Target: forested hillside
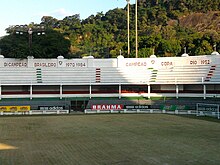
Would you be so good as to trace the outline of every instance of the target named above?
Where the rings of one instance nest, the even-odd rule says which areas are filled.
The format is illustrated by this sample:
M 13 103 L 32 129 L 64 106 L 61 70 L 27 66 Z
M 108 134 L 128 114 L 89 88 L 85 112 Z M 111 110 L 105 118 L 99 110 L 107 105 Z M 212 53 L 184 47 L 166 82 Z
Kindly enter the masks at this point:
M 183 52 L 185 46 L 189 55 L 195 55 L 212 54 L 214 45 L 217 45 L 217 50 L 220 51 L 220 0 L 149 0 L 138 0 L 138 57 L 149 57 L 153 52 L 158 56 L 180 56 Z M 79 58 L 85 56 L 92 55 L 97 58 L 105 58 L 118 57 L 120 50 L 125 57 L 128 57 L 127 52 L 127 5 L 123 8 L 116 8 L 105 13 L 99 12 L 95 15 L 92 15 L 82 21 L 79 14 L 70 16 L 66 16 L 63 20 L 59 20 L 50 16 L 44 16 L 41 20 L 41 24 L 46 27 L 45 36 L 33 36 L 31 55 L 37 58 L 42 57 L 48 58 L 55 57 L 62 55 L 67 58 Z M 14 57 L 25 58 L 30 54 L 27 41 L 28 34 L 21 36 L 15 34 L 15 27 L 9 27 L 7 30 L 10 35 L 0 40 L 0 46 L 5 57 Z M 130 57 L 135 57 L 135 5 L 130 5 L 130 36 L 131 52 Z M 34 22 L 32 24 L 28 26 L 34 26 Z

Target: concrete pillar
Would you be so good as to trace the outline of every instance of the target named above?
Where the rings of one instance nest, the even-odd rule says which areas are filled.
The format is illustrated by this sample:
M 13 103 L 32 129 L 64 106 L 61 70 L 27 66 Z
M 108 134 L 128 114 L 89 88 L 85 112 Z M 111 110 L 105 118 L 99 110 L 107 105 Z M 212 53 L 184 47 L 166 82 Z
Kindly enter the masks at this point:
M 179 87 L 180 86 L 176 85 L 176 97 L 178 100 L 179 95 L 178 97 L 179 93 Z
M 62 85 L 61 83 L 60 88 L 60 99 L 62 99 L 63 90 Z
M 119 99 L 121 99 L 121 84 L 119 84 Z
M 203 90 L 204 94 L 203 98 L 206 99 L 206 85 L 203 85 Z
M 92 87 L 90 83 L 89 94 L 90 100 L 92 97 Z
M 151 93 L 150 88 L 150 84 L 148 84 L 148 99 L 150 99 L 150 95 Z
M 0 101 L 2 97 L 2 86 L 0 84 Z
M 34 86 L 30 85 L 30 97 L 31 101 L 33 97 L 33 87 Z

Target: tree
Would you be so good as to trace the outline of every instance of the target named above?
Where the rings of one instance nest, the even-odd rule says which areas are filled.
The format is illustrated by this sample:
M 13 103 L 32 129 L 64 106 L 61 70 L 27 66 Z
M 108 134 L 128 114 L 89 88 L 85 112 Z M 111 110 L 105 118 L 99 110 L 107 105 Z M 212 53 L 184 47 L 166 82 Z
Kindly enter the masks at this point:
M 28 33 L 24 33 L 21 35 L 13 33 L 9 35 L 4 37 L 0 42 L 0 46 L 2 50 L 3 55 L 8 58 L 27 58 L 27 56 L 33 56 L 36 58 L 55 58 L 60 55 L 67 57 L 69 50 L 70 45 L 70 41 L 64 38 L 64 36 L 60 33 L 53 30 L 46 30 L 45 35 L 41 35 L 39 36 L 35 33 L 32 34 L 32 44 L 30 49 L 29 51 L 29 46 Z
M 43 16 L 41 19 L 42 24 L 46 26 L 48 28 L 54 28 L 59 27 L 59 21 L 57 19 L 50 16 Z
M 161 50 L 160 54 L 164 56 L 174 56 L 178 55 L 181 51 L 180 41 L 179 43 L 179 41 L 175 39 L 170 39 L 172 40 L 162 40 L 162 41 L 159 46 L 160 52 Z

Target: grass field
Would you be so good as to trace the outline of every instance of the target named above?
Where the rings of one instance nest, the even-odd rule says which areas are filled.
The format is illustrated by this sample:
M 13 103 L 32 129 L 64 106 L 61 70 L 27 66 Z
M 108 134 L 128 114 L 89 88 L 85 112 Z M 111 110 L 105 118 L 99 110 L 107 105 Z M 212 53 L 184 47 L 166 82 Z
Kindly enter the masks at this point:
M 220 164 L 220 121 L 216 119 L 178 116 L 173 115 L 155 114 L 114 114 L 109 115 L 80 115 L 58 116 L 50 116 L 0 117 L 0 165 L 94 165 L 116 165 L 120 164 L 127 165 L 207 165 L 216 165 Z

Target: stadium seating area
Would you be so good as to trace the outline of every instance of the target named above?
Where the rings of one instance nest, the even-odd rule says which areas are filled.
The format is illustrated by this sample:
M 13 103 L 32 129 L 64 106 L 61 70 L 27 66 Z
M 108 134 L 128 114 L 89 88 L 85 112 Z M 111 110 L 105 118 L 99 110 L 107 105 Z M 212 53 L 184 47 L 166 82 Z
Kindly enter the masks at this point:
M 211 55 L 209 56 L 181 57 L 149 58 L 127 59 L 122 57 L 115 59 L 96 59 L 92 58 L 86 59 L 64 59 L 59 57 L 58 59 L 34 59 L 32 58 L 24 60 L 14 59 L 7 59 L 1 58 L 0 65 L 0 83 L 1 87 L 0 94 L 1 98 L 14 97 L 42 97 L 59 97 L 61 98 L 67 96 L 100 97 L 115 96 L 119 97 L 123 96 L 139 96 L 141 92 L 148 96 L 148 97 L 153 96 L 157 93 L 168 93 L 175 97 L 179 97 L 181 93 L 189 93 L 196 94 L 200 93 L 199 98 L 207 93 L 212 94 L 216 94 L 220 93 L 219 84 L 220 86 L 220 60 L 218 55 Z
M 111 67 L 99 68 L 99 72 L 98 74 L 96 68 L 82 68 L 78 69 L 66 68 L 7 68 L 0 68 L 0 73 L 1 79 L 0 81 L 2 85 L 9 84 L 20 85 L 20 84 L 24 85 L 36 84 L 40 83 L 47 84 L 68 84 L 85 84 L 96 83 L 97 77 L 101 78 L 100 79 L 99 83 L 122 84 L 192 84 L 196 83 L 199 84 L 205 82 L 203 81 L 217 83 L 220 81 L 220 67 L 215 67 L 212 72 L 212 66 L 202 65 L 204 66 L 177 66 L 167 69 L 159 68 L 155 69 L 151 68 L 150 69 L 142 68 L 131 68 L 133 69 Z

